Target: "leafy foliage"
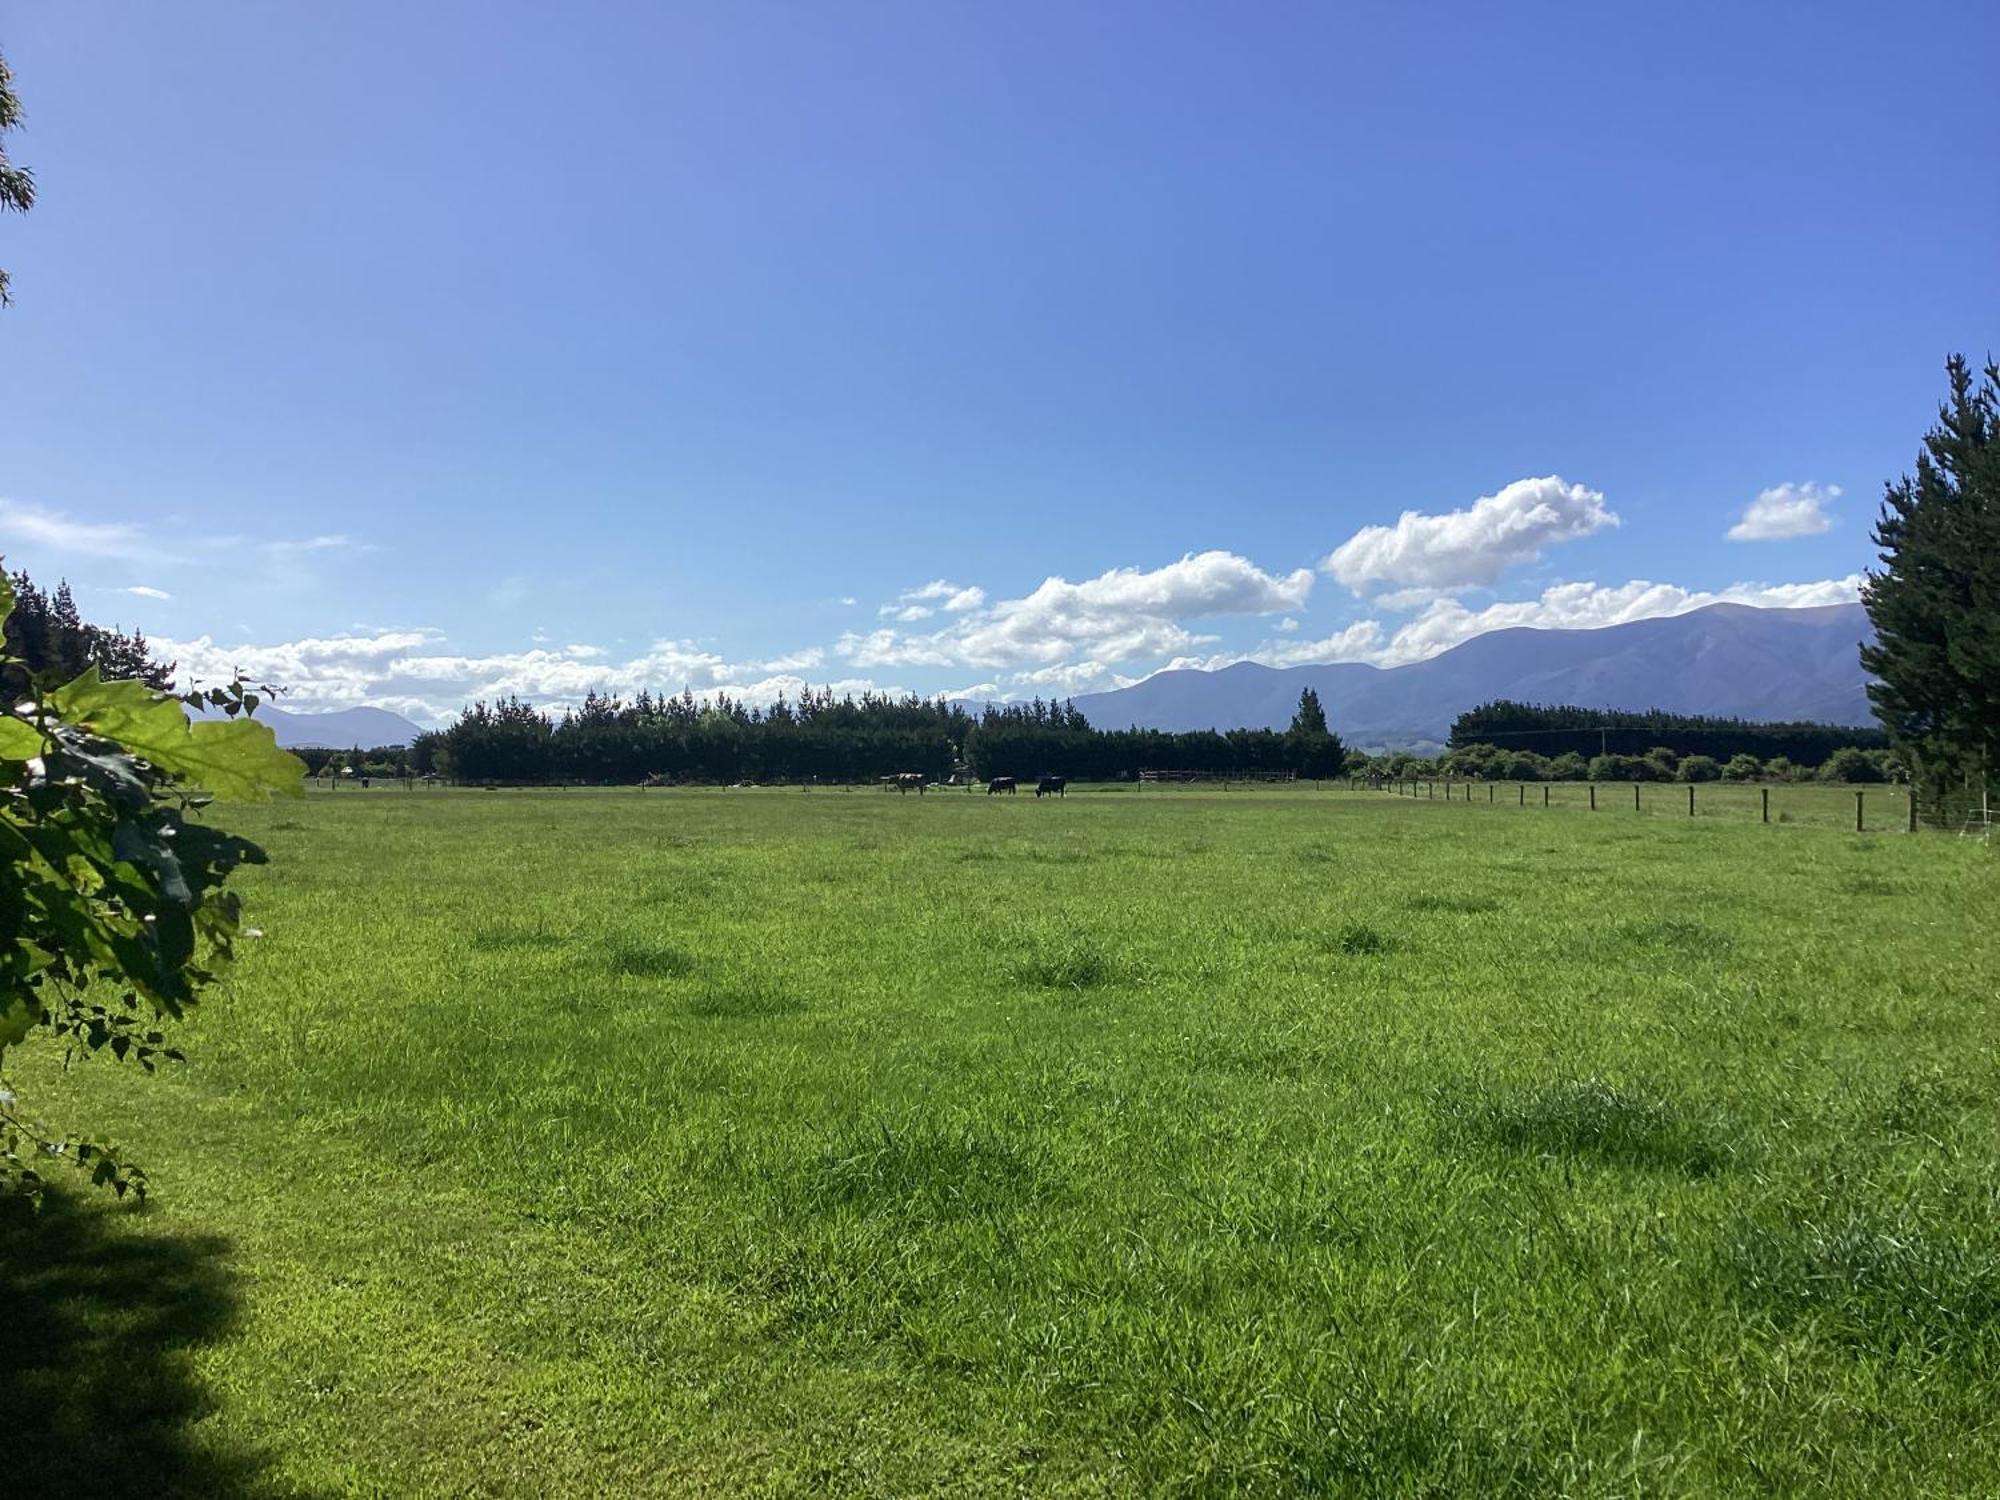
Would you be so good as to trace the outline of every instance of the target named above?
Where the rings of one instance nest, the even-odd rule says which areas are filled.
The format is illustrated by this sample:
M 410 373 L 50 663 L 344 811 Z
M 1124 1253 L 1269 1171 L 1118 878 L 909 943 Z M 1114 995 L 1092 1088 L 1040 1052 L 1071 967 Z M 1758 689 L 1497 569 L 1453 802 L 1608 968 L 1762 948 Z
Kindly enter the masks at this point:
M 1977 386 L 1967 360 L 1955 355 L 1946 362 L 1950 393 L 1918 456 L 1916 473 L 1889 485 L 1874 534 L 1884 568 L 1870 575 L 1862 598 L 1877 632 L 1877 643 L 1861 652 L 1863 665 L 1878 679 L 1868 690 L 1878 717 L 1913 767 L 1920 794 L 1935 805 L 1986 780 L 2000 763 L 2000 368 L 1989 361 Z
M 24 213 L 33 206 L 35 195 L 35 183 L 30 170 L 10 162 L 3 145 L 0 145 L 0 208 Z M 0 57 L 0 134 L 19 127 L 22 117 L 21 106 L 12 86 L 12 74 L 4 59 Z M 6 272 L 0 269 L 0 308 L 10 304 L 10 282 Z
M 39 1032 L 61 1040 L 70 1055 L 107 1053 L 151 1071 L 161 1058 L 178 1059 L 164 1028 L 192 1005 L 244 936 L 239 898 L 223 887 L 236 868 L 265 859 L 258 846 L 191 816 L 215 797 L 250 798 L 299 788 L 303 767 L 249 717 L 259 701 L 239 684 L 176 698 L 140 680 L 105 680 L 94 665 L 65 685 L 30 673 L 35 695 L 0 716 L 0 1061 Z M 38 1190 L 40 1160 L 67 1158 L 119 1193 L 144 1191 L 144 1173 L 110 1144 L 54 1134 L 22 1116 L 14 1091 L 0 1088 L 0 1187 Z M 191 723 L 184 708 L 197 704 L 223 710 L 221 720 Z M 11 586 L 0 577 L 0 621 L 14 605 Z

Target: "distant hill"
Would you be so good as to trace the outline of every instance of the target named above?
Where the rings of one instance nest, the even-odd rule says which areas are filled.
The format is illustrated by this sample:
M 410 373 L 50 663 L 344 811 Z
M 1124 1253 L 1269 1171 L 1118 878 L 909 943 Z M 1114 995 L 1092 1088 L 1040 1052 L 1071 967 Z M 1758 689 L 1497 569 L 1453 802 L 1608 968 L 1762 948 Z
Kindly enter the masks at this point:
M 290 748 L 307 747 L 345 749 L 357 746 L 365 749 L 389 745 L 408 745 L 421 731 L 418 726 L 394 712 L 366 707 L 315 713 L 289 711 L 263 704 L 255 711 L 257 720 L 271 725 L 279 745 Z
M 1857 648 L 1873 632 L 1859 603 L 1786 610 L 1719 604 L 1680 615 L 1587 630 L 1505 629 L 1478 636 L 1426 661 L 1387 669 L 1352 662 L 1279 669 L 1243 662 L 1213 671 L 1169 670 L 1126 689 L 1077 697 L 1076 705 L 1097 727 L 1177 730 L 1285 726 L 1291 719 L 1302 687 L 1318 691 L 1334 728 L 1350 743 L 1364 748 L 1442 744 L 1457 713 L 1493 698 L 1551 704 L 1859 725 L 1872 723 Z

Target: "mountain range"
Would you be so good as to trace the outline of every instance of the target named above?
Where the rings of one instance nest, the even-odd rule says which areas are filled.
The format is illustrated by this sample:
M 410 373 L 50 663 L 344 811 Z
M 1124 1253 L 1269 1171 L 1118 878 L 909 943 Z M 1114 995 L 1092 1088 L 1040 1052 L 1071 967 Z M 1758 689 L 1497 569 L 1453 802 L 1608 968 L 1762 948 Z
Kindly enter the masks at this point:
M 1615 710 L 1659 709 L 1678 713 L 1860 725 L 1872 723 L 1857 649 L 1873 632 L 1859 603 L 1784 610 L 1718 603 L 1687 613 L 1589 629 L 1510 628 L 1483 634 L 1424 661 L 1388 668 L 1347 662 L 1278 668 L 1245 662 L 1214 670 L 1168 670 L 1124 689 L 1076 697 L 1075 706 L 1098 728 L 1140 727 L 1174 731 L 1289 725 L 1304 687 L 1317 690 L 1333 728 L 1350 744 L 1367 749 L 1429 747 L 1443 742 L 1457 713 L 1494 698 Z
M 265 704 L 256 709 L 256 719 L 271 726 L 278 744 L 287 748 L 345 749 L 358 746 L 365 749 L 391 745 L 407 745 L 422 730 L 408 719 L 387 710 L 367 707 L 312 713 L 288 711 Z

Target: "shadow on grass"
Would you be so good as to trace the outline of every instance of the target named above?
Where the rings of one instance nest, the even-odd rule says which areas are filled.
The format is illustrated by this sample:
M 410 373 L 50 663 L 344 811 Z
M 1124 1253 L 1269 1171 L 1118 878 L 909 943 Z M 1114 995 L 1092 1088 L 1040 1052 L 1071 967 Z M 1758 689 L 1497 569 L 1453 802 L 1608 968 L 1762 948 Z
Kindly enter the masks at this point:
M 11 1494 L 55 1500 L 64 1497 L 279 1495 L 256 1455 L 221 1454 L 193 1442 L 190 1431 L 209 1406 L 190 1368 L 190 1351 L 225 1335 L 237 1314 L 238 1292 L 226 1262 L 229 1242 L 214 1236 L 126 1234 L 116 1221 L 124 1210 L 50 1189 L 38 1214 L 16 1201 L 0 1202 L 0 1391 L 6 1394 L 4 1488 Z
M 1595 1075 L 1584 1078 L 1556 1078 L 1526 1088 L 1502 1089 L 1480 1079 L 1468 1079 L 1433 1092 L 1432 1103 L 1437 1130 L 1450 1145 L 1482 1144 L 1549 1157 L 1593 1158 L 1614 1165 L 1678 1170 L 1692 1176 L 1712 1176 L 1726 1165 L 1728 1149 L 1712 1136 L 1709 1126 L 1670 1098 L 1633 1087 L 1621 1087 Z

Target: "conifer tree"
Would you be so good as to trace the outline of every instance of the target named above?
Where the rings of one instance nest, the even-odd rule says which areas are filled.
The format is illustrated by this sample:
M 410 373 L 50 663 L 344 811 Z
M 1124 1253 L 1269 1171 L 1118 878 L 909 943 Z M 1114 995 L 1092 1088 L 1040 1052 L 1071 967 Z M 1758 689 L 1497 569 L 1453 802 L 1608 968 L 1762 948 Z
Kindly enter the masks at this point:
M 2000 767 L 2000 370 L 1989 360 L 1978 383 L 1967 360 L 1955 355 L 1946 362 L 1950 393 L 1918 455 L 1916 472 L 1888 485 L 1873 539 L 1881 551 L 1882 570 L 1871 572 L 1862 597 L 1878 639 L 1860 652 L 1862 665 L 1878 679 L 1867 690 L 1876 715 L 1912 768 L 1916 793 L 1931 804 L 1985 784 Z

